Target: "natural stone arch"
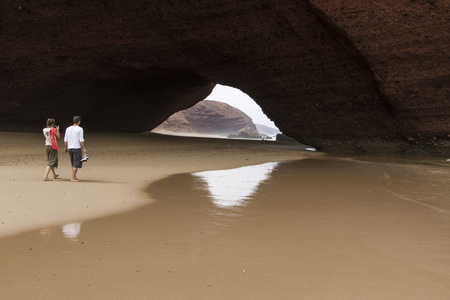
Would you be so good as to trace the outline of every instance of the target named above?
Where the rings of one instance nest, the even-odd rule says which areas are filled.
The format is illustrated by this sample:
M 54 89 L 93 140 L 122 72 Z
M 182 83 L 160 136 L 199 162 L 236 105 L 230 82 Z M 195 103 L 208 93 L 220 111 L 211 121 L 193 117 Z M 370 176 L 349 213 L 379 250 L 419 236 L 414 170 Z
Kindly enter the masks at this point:
M 0 128 L 4 130 L 35 130 L 49 114 L 60 120 L 70 120 L 73 114 L 84 115 L 84 126 L 92 130 L 144 131 L 156 126 L 175 111 L 191 106 L 205 97 L 216 82 L 239 88 L 251 96 L 282 131 L 302 142 L 325 150 L 366 151 L 422 151 L 429 154 L 448 154 L 449 94 L 448 53 L 450 25 L 445 21 L 449 8 L 449 3 L 377 1 L 378 6 L 358 1 L 298 1 L 156 1 L 104 1 L 100 3 L 87 0 L 71 1 L 31 1 L 7 0 L 0 3 L 1 19 L 0 78 L 3 88 L 0 93 Z M 397 36 L 399 22 L 408 28 Z M 431 11 L 433 18 L 426 17 Z

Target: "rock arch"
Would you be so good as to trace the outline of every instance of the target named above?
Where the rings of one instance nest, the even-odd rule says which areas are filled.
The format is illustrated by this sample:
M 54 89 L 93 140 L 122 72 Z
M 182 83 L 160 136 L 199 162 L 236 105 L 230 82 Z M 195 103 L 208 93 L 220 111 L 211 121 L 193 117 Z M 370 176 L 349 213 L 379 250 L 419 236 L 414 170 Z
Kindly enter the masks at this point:
M 34 130 L 50 115 L 68 124 L 73 114 L 84 116 L 84 126 L 92 130 L 144 131 L 155 127 L 176 111 L 189 107 L 206 97 L 216 83 L 237 87 L 251 96 L 283 132 L 306 144 L 330 151 L 393 152 L 412 152 L 436 155 L 449 155 L 450 84 L 449 63 L 450 26 L 448 20 L 450 4 L 439 1 L 328 1 L 317 0 L 215 1 L 140 1 L 108 0 L 96 2 L 87 0 L 69 1 L 41 1 L 7 0 L 1 2 L 0 93 L 0 130 Z

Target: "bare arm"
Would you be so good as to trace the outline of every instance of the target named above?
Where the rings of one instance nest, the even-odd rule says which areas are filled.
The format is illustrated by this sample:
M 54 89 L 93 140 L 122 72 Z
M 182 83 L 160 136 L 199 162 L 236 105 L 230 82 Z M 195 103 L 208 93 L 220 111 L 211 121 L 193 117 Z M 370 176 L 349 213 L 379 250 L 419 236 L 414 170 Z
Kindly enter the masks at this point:
M 59 126 L 57 126 L 56 128 L 55 135 L 58 137 L 56 138 L 60 138 Z
M 84 152 L 88 152 L 87 151 L 85 147 L 85 143 L 84 142 L 80 142 L 80 144 Z

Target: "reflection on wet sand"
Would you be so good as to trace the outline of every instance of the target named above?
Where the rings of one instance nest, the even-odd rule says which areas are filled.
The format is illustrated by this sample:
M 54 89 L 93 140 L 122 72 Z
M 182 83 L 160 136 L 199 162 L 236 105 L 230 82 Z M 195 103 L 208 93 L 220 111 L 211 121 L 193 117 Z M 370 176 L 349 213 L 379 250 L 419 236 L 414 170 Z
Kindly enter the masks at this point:
M 208 171 L 204 172 L 193 173 L 193 175 L 206 183 L 206 187 L 210 194 L 213 202 L 218 208 L 233 208 L 246 206 L 248 199 L 256 192 L 259 185 L 268 179 L 273 170 L 278 164 L 277 162 L 271 162 L 254 166 L 249 166 L 227 170 Z
M 68 242 L 67 238 L 47 239 L 36 231 L 0 240 L 2 296 L 6 299 L 296 299 L 447 299 L 450 294 L 450 169 L 446 166 L 391 162 L 357 161 L 349 159 L 325 159 L 307 159 L 276 165 L 261 165 L 267 172 L 247 190 L 241 190 L 237 198 L 221 198 L 217 188 L 211 188 L 198 174 L 177 174 L 151 184 L 146 191 L 157 202 L 134 211 L 83 223 L 83 230 L 78 233 L 78 242 Z M 236 209 L 241 217 L 228 218 L 227 226 L 223 226 L 227 218 L 218 212 L 236 213 Z M 221 184 L 234 186 L 235 174 L 229 183 L 220 176 Z
M 77 223 L 73 223 L 62 225 L 61 227 L 62 237 L 73 241 L 77 241 L 77 239 L 80 233 L 81 229 L 81 223 L 75 222 Z M 44 228 L 40 230 L 40 233 L 45 236 L 49 237 L 53 237 L 57 234 L 58 230 L 58 227 L 47 227 L 49 228 Z

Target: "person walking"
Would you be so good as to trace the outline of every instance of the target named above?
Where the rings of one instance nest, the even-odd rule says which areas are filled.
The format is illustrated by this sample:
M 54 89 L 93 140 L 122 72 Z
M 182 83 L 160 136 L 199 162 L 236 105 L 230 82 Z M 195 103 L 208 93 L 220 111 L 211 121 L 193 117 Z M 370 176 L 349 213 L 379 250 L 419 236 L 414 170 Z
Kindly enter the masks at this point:
M 69 153 L 70 158 L 72 166 L 72 173 L 71 182 L 78 182 L 77 175 L 78 169 L 82 168 L 82 152 L 86 155 L 87 151 L 85 147 L 84 139 L 84 135 L 83 128 L 79 126 L 81 122 L 81 117 L 76 115 L 73 119 L 73 125 L 67 128 L 66 129 L 64 139 L 65 149 L 65 153 Z
M 51 170 L 54 180 L 60 176 L 54 171 L 58 166 L 58 154 L 57 143 L 56 138 L 60 138 L 59 126 L 55 126 L 55 119 L 48 118 L 46 124 L 46 128 L 43 129 L 43 134 L 45 138 L 45 144 L 47 160 L 47 165 L 43 181 L 50 181 L 48 176 Z

